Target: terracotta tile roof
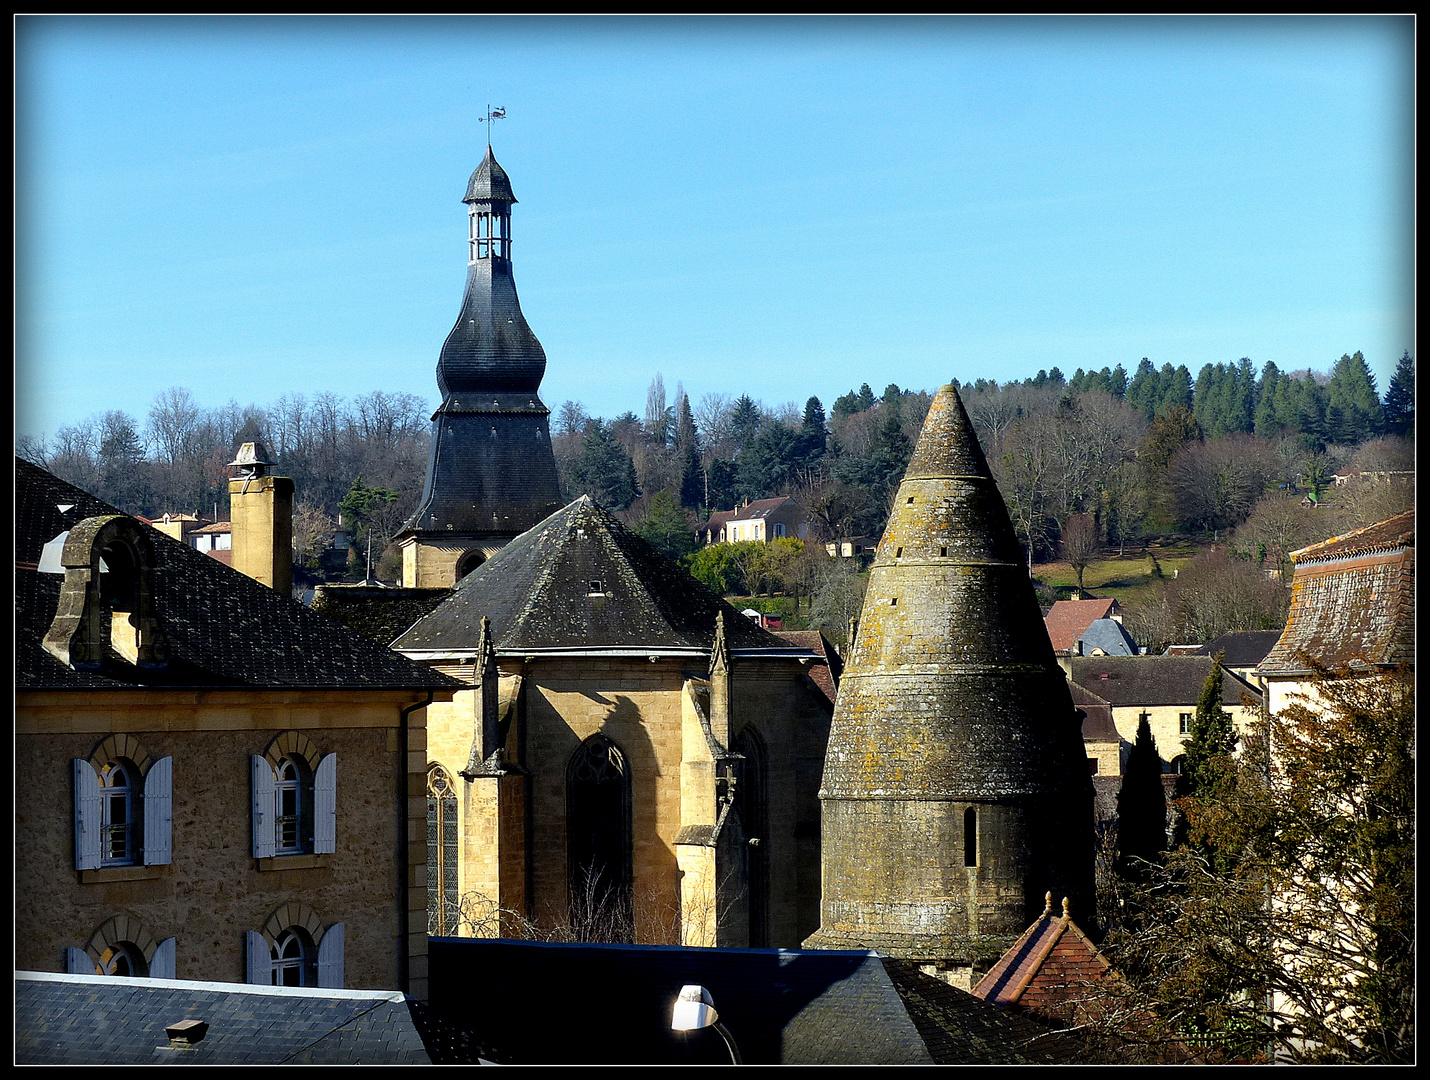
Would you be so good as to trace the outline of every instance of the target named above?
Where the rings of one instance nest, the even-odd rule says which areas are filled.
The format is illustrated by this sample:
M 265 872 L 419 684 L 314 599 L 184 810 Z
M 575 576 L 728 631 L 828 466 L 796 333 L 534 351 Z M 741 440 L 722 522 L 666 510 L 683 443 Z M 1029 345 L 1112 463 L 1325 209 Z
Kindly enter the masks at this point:
M 1288 623 L 1279 640 L 1256 670 L 1261 674 L 1290 675 L 1308 672 L 1308 660 L 1324 666 L 1368 664 L 1375 665 L 1414 664 L 1414 621 L 1413 510 L 1374 525 L 1294 552 L 1295 567 Z
M 1049 892 L 1046 909 L 973 989 L 974 996 L 1005 1008 L 1019 1008 L 1053 1019 L 1072 1019 L 1087 985 L 1106 976 L 1111 967 L 1100 952 L 1072 920 L 1065 899 L 1061 916 L 1054 915 L 1052 897 Z
M 1297 565 L 1325 559 L 1345 557 L 1376 552 L 1389 552 L 1405 547 L 1413 547 L 1414 537 L 1414 508 L 1367 527 L 1334 537 L 1290 553 Z
M 1078 641 L 1094 620 L 1109 617 L 1115 604 L 1115 599 L 1101 599 L 1067 600 L 1055 602 L 1044 619 L 1053 648 L 1057 652 L 1068 652 L 1075 648 Z
M 792 630 L 780 630 L 775 634 L 792 644 L 816 653 L 824 659 L 824 664 L 812 664 L 806 673 L 833 707 L 837 694 L 838 683 L 843 667 L 839 654 L 819 630 L 798 631 Z
M 698 526 L 697 531 L 701 533 L 709 532 L 713 537 L 717 537 L 722 528 L 735 516 L 736 511 L 715 511 L 707 521 Z
M 219 521 L 190 531 L 189 535 L 215 533 L 219 534 L 232 532 L 232 527 L 231 522 L 227 521 Z
M 214 559 L 226 566 L 232 567 L 232 549 L 210 549 L 202 553 Z

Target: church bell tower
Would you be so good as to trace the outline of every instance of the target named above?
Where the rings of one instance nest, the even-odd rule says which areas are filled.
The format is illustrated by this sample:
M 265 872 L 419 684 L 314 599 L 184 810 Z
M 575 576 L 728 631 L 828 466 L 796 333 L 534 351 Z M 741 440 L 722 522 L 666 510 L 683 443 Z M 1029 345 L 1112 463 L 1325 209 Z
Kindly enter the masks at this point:
M 461 311 L 441 350 L 436 376 L 444 401 L 433 416 L 428 469 L 420 504 L 398 539 L 403 555 L 404 587 L 450 587 L 503 546 L 562 506 L 549 430 L 549 412 L 538 395 L 546 364 L 545 352 L 522 314 L 512 272 L 511 208 L 516 202 L 509 179 L 488 146 L 483 160 L 471 177 L 463 201 L 468 209 L 468 273 Z

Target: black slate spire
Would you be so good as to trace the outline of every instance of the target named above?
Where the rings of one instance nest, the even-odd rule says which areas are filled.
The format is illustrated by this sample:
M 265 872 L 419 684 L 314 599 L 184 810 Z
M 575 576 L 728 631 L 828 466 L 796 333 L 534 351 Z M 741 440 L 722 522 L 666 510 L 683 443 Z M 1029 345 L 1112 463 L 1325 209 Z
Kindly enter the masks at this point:
M 447 550 L 459 545 L 489 553 L 549 515 L 562 504 L 549 434 L 549 411 L 537 395 L 547 365 L 544 350 L 522 314 L 512 272 L 511 208 L 516 202 L 508 176 L 487 147 L 486 155 L 470 179 L 463 201 L 468 207 L 468 273 L 461 311 L 441 350 L 436 375 L 444 400 L 434 416 L 427 477 L 419 509 L 404 530 L 421 545 L 425 534 Z M 430 579 L 426 571 L 409 575 L 404 554 L 404 583 L 454 584 Z

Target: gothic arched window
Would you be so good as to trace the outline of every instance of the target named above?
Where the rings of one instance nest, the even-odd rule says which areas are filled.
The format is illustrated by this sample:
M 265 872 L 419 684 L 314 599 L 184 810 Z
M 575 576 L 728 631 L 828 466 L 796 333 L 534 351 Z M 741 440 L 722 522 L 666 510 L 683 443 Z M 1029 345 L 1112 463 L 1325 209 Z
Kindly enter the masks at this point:
M 457 799 L 449 776 L 439 764 L 429 766 L 427 794 L 428 861 L 427 866 L 429 935 L 452 935 L 458 931 L 459 889 Z
M 735 802 L 746 837 L 745 855 L 749 896 L 749 948 L 768 948 L 769 869 L 766 757 L 763 741 L 753 727 L 746 726 L 736 738 L 731 749 L 744 756 L 737 773 Z
M 631 942 L 634 932 L 631 890 L 631 780 L 628 759 L 612 740 L 597 734 L 582 744 L 573 756 L 568 772 L 567 820 L 568 840 L 568 878 L 571 928 L 579 941 Z
M 316 951 L 311 938 L 303 927 L 292 926 L 285 929 L 278 937 L 271 950 L 272 972 L 272 985 L 302 987 L 315 985 L 314 970 L 316 958 Z
M 131 763 L 124 761 L 111 761 L 100 770 L 99 777 L 101 792 L 101 866 L 131 865 L 136 862 L 140 847 L 134 811 L 138 772 Z

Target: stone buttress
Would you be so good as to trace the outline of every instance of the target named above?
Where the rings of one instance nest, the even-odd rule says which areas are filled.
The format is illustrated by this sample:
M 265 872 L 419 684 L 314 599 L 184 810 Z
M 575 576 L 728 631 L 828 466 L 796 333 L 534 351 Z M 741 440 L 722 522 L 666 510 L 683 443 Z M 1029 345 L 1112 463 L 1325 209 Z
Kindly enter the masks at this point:
M 1041 910 L 1046 892 L 1069 896 L 1079 911 L 1094 912 L 1092 791 L 1076 712 L 1053 652 L 1008 514 L 958 394 L 948 385 L 936 394 L 871 569 L 859 630 L 839 689 L 820 794 L 823 826 L 821 928 L 806 944 L 818 948 L 869 948 L 940 970 L 956 984 L 970 980 L 994 962 Z

